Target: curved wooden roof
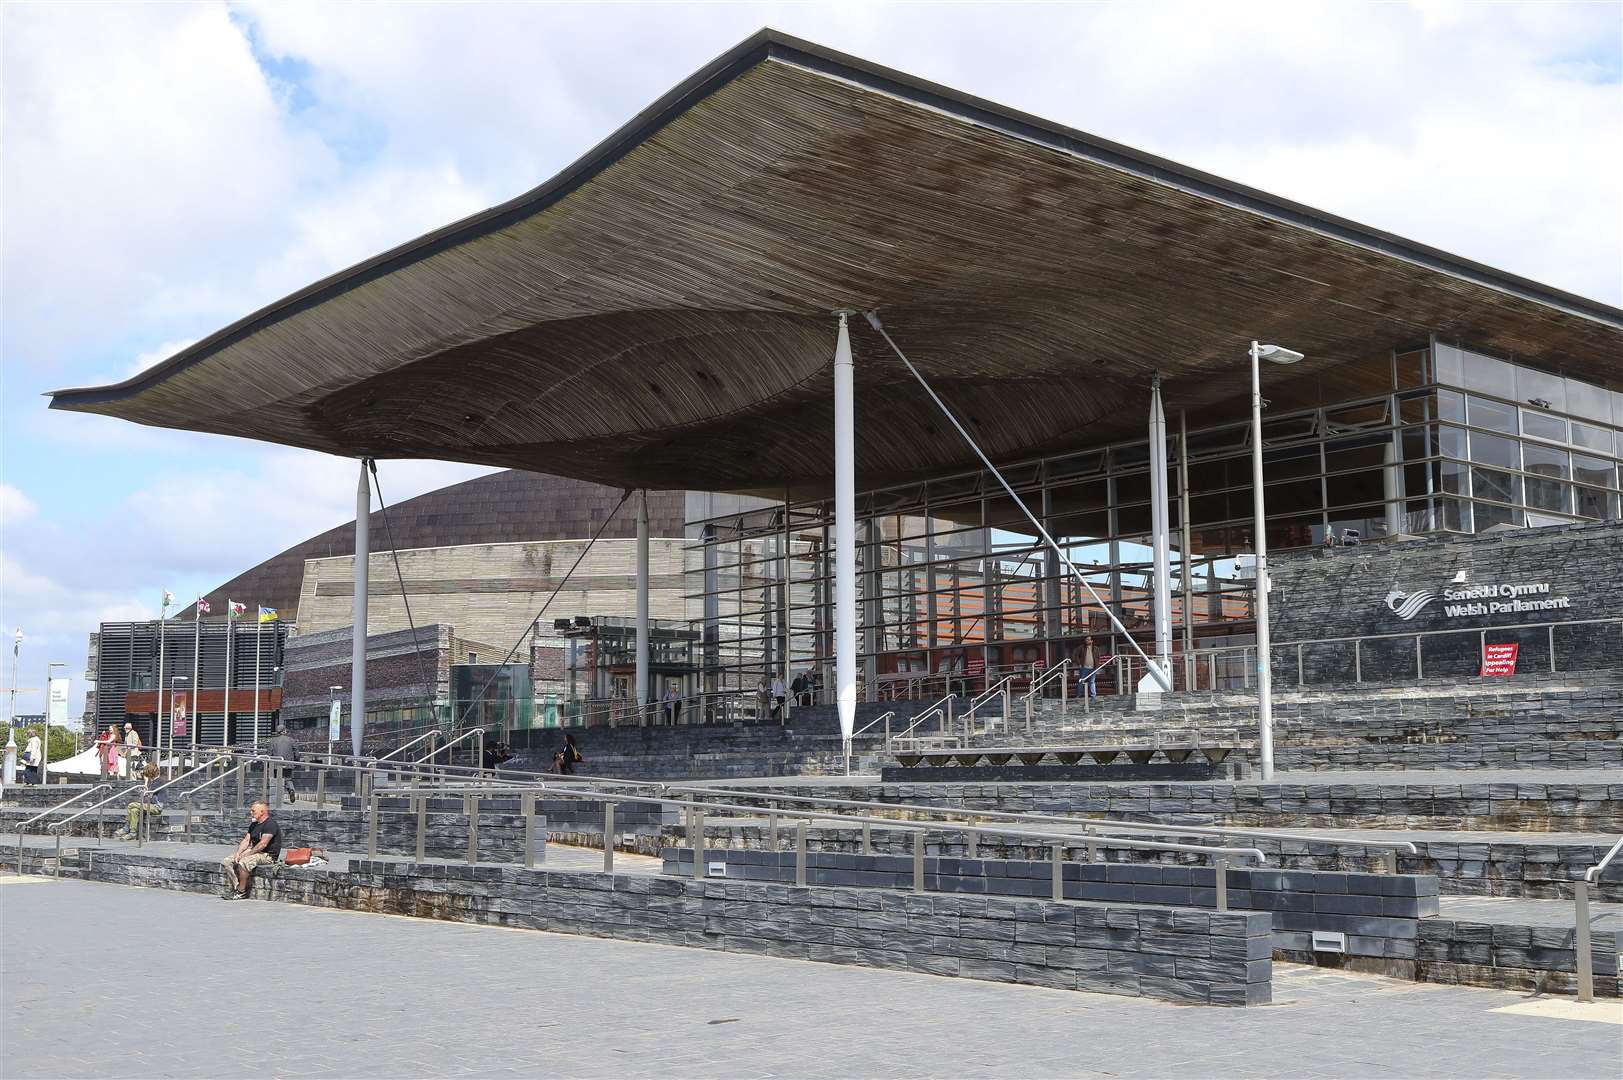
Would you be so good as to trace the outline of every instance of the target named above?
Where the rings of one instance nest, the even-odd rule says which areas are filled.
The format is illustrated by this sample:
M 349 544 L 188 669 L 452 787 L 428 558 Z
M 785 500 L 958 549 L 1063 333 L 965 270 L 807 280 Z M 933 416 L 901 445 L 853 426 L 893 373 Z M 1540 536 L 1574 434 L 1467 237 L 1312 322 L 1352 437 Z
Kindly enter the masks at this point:
M 831 361 L 835 308 L 879 308 L 891 333 L 999 459 L 1081 446 L 1142 431 L 1148 375 L 1159 370 L 1168 400 L 1193 411 L 1234 401 L 1247 387 L 1243 348 L 1255 336 L 1308 352 L 1320 370 L 1440 334 L 1602 383 L 1623 356 L 1623 312 L 766 30 L 716 60 L 543 187 L 320 282 L 211 336 L 149 371 L 115 386 L 57 392 L 51 407 L 102 413 L 157 426 L 225 433 L 353 456 L 442 458 L 525 468 L 617 485 L 720 490 L 819 490 L 832 470 Z M 874 486 L 971 464 L 972 459 L 867 326 L 856 319 L 859 483 Z

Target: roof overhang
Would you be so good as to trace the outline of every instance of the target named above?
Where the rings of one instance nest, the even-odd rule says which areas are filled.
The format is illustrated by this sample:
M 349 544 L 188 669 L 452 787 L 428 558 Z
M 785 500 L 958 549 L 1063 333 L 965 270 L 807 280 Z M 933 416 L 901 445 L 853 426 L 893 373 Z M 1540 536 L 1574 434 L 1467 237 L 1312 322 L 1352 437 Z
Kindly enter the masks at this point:
M 1245 345 L 1256 337 L 1308 352 L 1320 374 L 1439 333 L 1599 382 L 1616 377 L 1623 346 L 1621 311 L 768 30 L 719 57 L 542 187 L 313 284 L 118 385 L 56 392 L 51 407 L 106 414 L 154 426 L 236 435 L 352 456 L 437 458 L 508 466 L 627 486 L 723 490 L 820 488 L 831 472 L 833 309 L 871 307 L 995 458 L 1012 458 L 1141 433 L 1150 373 L 1160 372 L 1167 401 L 1192 412 L 1233 401 L 1246 389 Z M 872 331 L 856 319 L 859 481 L 874 486 L 966 465 L 973 459 Z

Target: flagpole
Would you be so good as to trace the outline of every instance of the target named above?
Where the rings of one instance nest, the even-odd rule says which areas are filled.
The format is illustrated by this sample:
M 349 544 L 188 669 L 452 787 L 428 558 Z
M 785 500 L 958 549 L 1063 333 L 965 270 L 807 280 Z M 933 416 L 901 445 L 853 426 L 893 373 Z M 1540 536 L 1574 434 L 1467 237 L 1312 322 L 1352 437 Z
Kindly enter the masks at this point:
M 198 596 L 198 606 L 194 606 L 194 667 L 191 685 L 193 698 L 190 711 L 190 732 L 191 764 L 194 768 L 197 763 L 197 731 L 200 721 L 200 626 L 202 597 Z
M 261 646 L 263 621 L 256 605 L 255 663 L 254 696 L 253 744 L 256 751 L 259 745 L 260 719 L 260 708 L 259 703 L 261 678 L 260 669 Z
M 235 621 L 234 602 L 228 598 L 227 617 L 228 622 L 226 668 L 223 708 L 222 735 L 221 746 L 233 745 L 230 728 L 229 711 L 229 703 L 232 678 L 232 657 L 234 650 L 234 625 Z
M 166 614 L 171 594 L 164 590 L 158 626 L 160 650 L 158 662 L 158 674 L 155 727 L 156 760 L 161 768 L 163 757 L 163 702 L 166 632 Z

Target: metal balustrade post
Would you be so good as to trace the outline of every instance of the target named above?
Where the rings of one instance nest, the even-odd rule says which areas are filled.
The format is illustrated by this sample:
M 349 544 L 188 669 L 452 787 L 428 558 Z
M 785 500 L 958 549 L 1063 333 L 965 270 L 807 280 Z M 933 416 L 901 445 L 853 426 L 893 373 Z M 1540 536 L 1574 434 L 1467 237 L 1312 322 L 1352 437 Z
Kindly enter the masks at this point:
M 872 855 L 871 830 L 871 826 L 869 822 L 864 821 L 861 826 L 861 850 L 864 855 Z
M 1242 647 L 1242 688 L 1249 689 L 1251 685 L 1250 675 L 1253 666 L 1249 659 L 1250 651 L 1250 647 Z
M 925 888 L 925 832 L 922 828 L 914 832 L 913 869 L 913 891 L 923 892 Z
M 246 791 L 248 762 L 243 762 L 237 766 L 237 796 L 236 805 L 239 809 L 246 803 Z
M 693 875 L 695 879 L 701 879 L 705 876 L 704 857 L 704 815 L 702 810 L 696 807 L 693 810 L 693 848 L 694 864 Z
M 283 797 L 282 770 L 279 765 L 272 768 L 272 793 L 271 798 L 275 801 L 271 802 L 272 809 L 281 809 Z
M 269 805 L 271 796 L 271 777 L 272 767 L 270 762 L 267 758 L 262 764 L 262 801 Z
M 59 830 L 55 835 L 55 858 L 53 870 L 53 877 L 60 877 L 61 866 L 62 862 L 62 835 Z
M 1423 678 L 1422 643 L 1422 637 L 1418 632 L 1415 636 L 1415 645 L 1416 677 L 1417 681 Z
M 768 818 L 768 838 L 769 850 L 775 852 L 779 850 L 778 829 L 778 815 L 775 813 L 769 813 Z
M 1355 683 L 1362 683 L 1361 658 L 1361 639 L 1354 639 L 1354 646 L 1355 672 Z
M 465 797 L 465 805 L 468 819 L 467 842 L 467 862 L 471 865 L 476 865 L 478 861 L 478 819 L 480 800 L 480 795 L 473 794 Z
M 24 834 L 20 826 L 17 833 L 17 871 L 20 876 L 24 871 L 24 845 L 23 847 Z
M 379 820 L 379 805 L 377 796 L 373 794 L 368 798 L 369 806 L 367 841 L 367 855 L 369 859 L 375 859 L 377 855 Z
M 1296 646 L 1297 669 L 1298 677 L 1298 686 L 1304 685 L 1304 674 L 1303 651 L 1303 646 L 1299 642 Z M 1418 636 L 1417 638 L 1417 659 L 1418 657 Z
M 316 802 L 316 809 L 320 810 L 324 809 L 326 777 L 328 770 L 324 767 L 320 767 L 317 771 Z
M 193 828 L 193 803 L 191 798 L 188 794 L 185 804 L 186 813 L 184 830 L 186 838 L 189 843 L 192 840 Z
M 524 862 L 526 869 L 534 869 L 535 797 L 534 792 L 526 792 L 521 797 L 521 810 L 524 820 L 524 845 L 525 849 Z
M 603 850 L 603 873 L 612 874 L 614 867 L 615 845 L 615 803 L 607 800 L 604 804 Z
M 1087 858 L 1089 862 L 1097 862 L 1099 853 L 1097 842 L 1091 830 L 1087 830 L 1085 845 L 1086 846 Z
M 1555 627 L 1553 623 L 1548 628 L 1549 672 L 1554 673 L 1557 669 L 1556 660 L 1554 631 Z
M 978 830 L 971 828 L 966 831 L 966 857 L 972 859 L 978 858 Z
M 796 827 L 795 870 L 795 885 L 800 886 L 805 886 L 807 877 L 807 826 L 805 819 L 797 820 Z
M 425 797 L 420 796 L 415 799 L 416 831 L 415 862 L 420 863 L 426 861 L 426 837 L 429 800 Z
M 1227 863 L 1225 859 L 1220 858 L 1215 861 L 1216 905 L 1216 910 L 1222 912 L 1228 911 L 1227 886 Z
M 1575 909 L 1575 950 L 1578 1002 L 1594 1002 L 1593 963 L 1589 919 L 1588 882 L 1581 879 L 1575 883 L 1574 893 Z

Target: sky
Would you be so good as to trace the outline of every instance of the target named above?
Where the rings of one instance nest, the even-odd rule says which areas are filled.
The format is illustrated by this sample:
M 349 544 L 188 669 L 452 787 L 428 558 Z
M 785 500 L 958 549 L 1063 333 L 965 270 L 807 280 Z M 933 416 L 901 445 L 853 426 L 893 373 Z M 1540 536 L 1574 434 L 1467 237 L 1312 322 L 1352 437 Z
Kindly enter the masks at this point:
M 46 410 L 46 391 L 120 380 L 322 276 L 542 183 L 691 72 L 766 25 L 1617 306 L 1623 297 L 1623 3 L 1537 3 L 678 4 L 9 3 L 0 9 L 0 628 L 24 630 L 20 684 L 43 687 L 47 661 L 66 661 L 74 680 L 71 714 L 80 712 L 88 635 L 102 621 L 155 618 L 164 588 L 185 602 L 282 549 L 353 516 L 355 463 L 321 454 Z M 380 462 L 380 480 L 391 503 L 489 470 L 448 462 Z M 42 710 L 38 693 L 19 696 L 18 712 Z

